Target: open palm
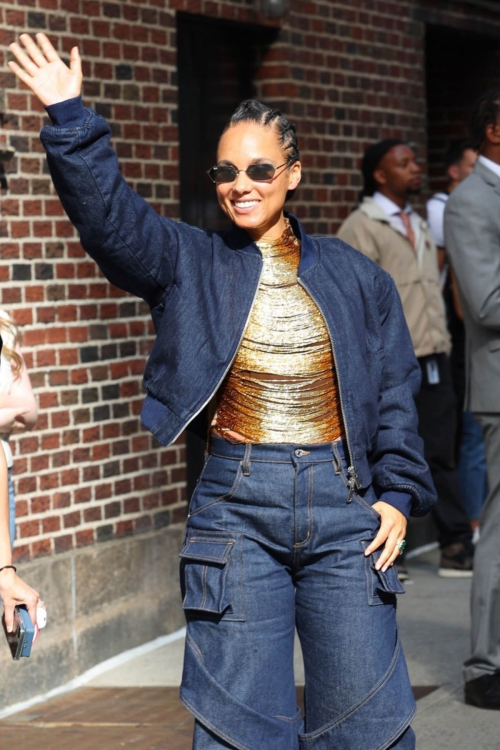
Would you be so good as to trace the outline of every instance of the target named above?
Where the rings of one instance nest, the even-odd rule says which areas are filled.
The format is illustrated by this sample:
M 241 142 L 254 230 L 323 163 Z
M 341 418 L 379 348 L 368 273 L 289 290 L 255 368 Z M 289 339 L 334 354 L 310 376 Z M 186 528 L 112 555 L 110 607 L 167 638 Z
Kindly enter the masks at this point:
M 25 49 L 15 42 L 8 46 L 18 62 L 9 61 L 9 67 L 36 95 L 45 106 L 54 104 L 79 95 L 81 93 L 82 79 L 81 61 L 77 47 L 72 48 L 69 67 L 63 62 L 46 35 L 42 33 L 37 33 L 35 42 L 29 34 L 21 34 L 20 39 Z

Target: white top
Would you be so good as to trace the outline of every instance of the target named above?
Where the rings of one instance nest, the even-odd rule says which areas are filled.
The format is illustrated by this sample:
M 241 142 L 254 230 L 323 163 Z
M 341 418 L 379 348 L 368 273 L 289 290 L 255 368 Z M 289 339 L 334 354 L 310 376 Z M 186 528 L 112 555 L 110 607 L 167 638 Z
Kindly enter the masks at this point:
M 416 245 L 420 234 L 420 226 L 417 214 L 413 210 L 409 203 L 402 209 L 390 199 L 377 191 L 373 194 L 372 199 L 387 216 L 391 221 L 392 226 L 398 229 L 402 235 L 406 237 L 406 230 L 403 221 L 399 215 L 403 211 L 409 215 L 412 228 L 415 235 Z
M 13 382 L 12 367 L 10 358 L 5 355 L 4 350 L 4 346 L 12 350 L 15 348 L 15 338 L 12 331 L 2 328 L 1 334 L 3 345 L 2 352 L 0 358 L 0 393 L 7 394 L 10 392 Z M 5 454 L 7 465 L 10 469 L 13 465 L 13 454 L 9 442 L 10 433 L 4 433 L 0 435 L 0 441 Z M 7 321 L 12 322 L 9 316 L 5 311 L 0 309 L 0 317 Z
M 438 192 L 431 197 L 427 203 L 427 219 L 430 232 L 433 240 L 437 247 L 445 248 L 444 229 L 444 212 L 447 200 L 449 199 L 449 194 L 444 192 Z
M 491 170 L 494 174 L 500 177 L 500 165 L 484 156 L 480 155 L 477 160 L 482 163 L 486 167 Z

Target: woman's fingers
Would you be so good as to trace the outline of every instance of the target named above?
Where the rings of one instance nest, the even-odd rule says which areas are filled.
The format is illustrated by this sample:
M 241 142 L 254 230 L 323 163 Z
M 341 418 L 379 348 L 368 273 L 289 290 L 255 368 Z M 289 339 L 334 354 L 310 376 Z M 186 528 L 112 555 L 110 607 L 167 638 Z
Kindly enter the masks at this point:
M 81 74 L 81 60 L 78 47 L 72 47 L 70 54 L 70 69 L 72 73 L 76 75 Z
M 41 32 L 36 34 L 36 38 L 39 45 L 45 57 L 48 62 L 53 62 L 61 59 L 57 52 L 48 38 L 43 32 Z
M 365 551 L 365 557 L 371 554 L 375 551 L 386 541 L 389 531 L 383 522 L 382 523 L 377 534 Z
M 60 102 L 79 95 L 81 91 L 82 76 L 81 63 L 77 48 L 72 48 L 70 67 L 61 59 L 45 34 L 39 32 L 36 36 L 36 43 L 29 34 L 22 34 L 20 39 L 25 49 L 23 50 L 19 44 L 15 43 L 9 46 L 12 52 L 17 59 L 18 63 L 9 62 L 9 67 L 30 89 L 34 91 L 40 101 L 46 106 Z
M 365 555 L 370 555 L 376 550 L 384 544 L 384 548 L 381 553 L 376 563 L 375 568 L 385 572 L 389 566 L 393 564 L 399 555 L 399 542 L 404 539 L 407 523 L 405 516 L 398 510 L 389 504 L 379 501 L 373 506 L 381 515 L 381 522 L 379 530 L 376 536 L 369 546 L 365 549 Z
M 40 68 L 45 67 L 48 63 L 37 44 L 29 34 L 25 33 L 20 35 L 20 40 L 24 46 L 29 56 L 34 63 Z
M 25 602 L 28 612 L 33 624 L 37 623 L 36 622 L 36 610 L 38 603 L 40 599 L 39 594 L 35 591 L 33 591 L 31 596 L 26 597 Z
M 395 563 L 400 555 L 400 551 L 399 546 L 400 540 L 399 538 L 396 542 L 395 547 L 393 552 L 390 556 L 386 564 L 383 569 L 383 573 L 389 567 Z
M 8 633 L 11 633 L 13 629 L 14 609 L 14 602 L 5 602 L 4 605 L 4 614 L 5 626 Z
M 10 43 L 9 48 L 16 58 L 22 67 L 23 71 L 31 76 L 35 76 L 39 69 L 39 68 L 30 58 L 20 46 L 17 42 L 15 42 L 11 44 Z M 14 66 L 19 67 L 16 63 L 12 63 Z M 10 62 L 8 66 L 12 66 Z
M 33 78 L 29 74 L 25 72 L 22 68 L 13 61 L 9 61 L 8 64 L 9 68 L 15 73 L 18 78 L 30 88 L 33 89 L 33 84 L 32 86 Z
M 399 553 L 399 550 L 397 546 L 398 542 L 398 531 L 393 531 L 387 538 L 384 549 L 379 559 L 376 564 L 376 569 L 385 572 L 390 565 L 394 562 Z

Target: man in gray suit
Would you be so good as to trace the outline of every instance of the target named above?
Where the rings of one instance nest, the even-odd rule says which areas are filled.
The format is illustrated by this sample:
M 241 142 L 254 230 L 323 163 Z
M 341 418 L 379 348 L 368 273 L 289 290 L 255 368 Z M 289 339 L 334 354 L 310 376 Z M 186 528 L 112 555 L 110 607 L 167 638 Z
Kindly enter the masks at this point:
M 462 303 L 466 330 L 466 362 L 467 384 L 465 408 L 474 412 L 483 429 L 490 491 L 480 518 L 480 536 L 475 553 L 472 592 L 472 654 L 464 666 L 466 702 L 483 708 L 500 709 L 500 87 L 483 95 L 475 105 L 472 115 L 472 133 L 474 144 L 480 154 L 473 173 L 458 186 L 449 199 L 445 212 L 445 237 L 447 249 L 457 282 Z

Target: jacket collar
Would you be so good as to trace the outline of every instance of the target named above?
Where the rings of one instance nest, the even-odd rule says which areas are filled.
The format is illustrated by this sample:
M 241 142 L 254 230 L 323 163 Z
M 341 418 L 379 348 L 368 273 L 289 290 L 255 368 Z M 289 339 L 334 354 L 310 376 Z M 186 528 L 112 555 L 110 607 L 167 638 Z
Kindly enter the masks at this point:
M 368 217 L 368 218 L 385 223 L 400 231 L 391 221 L 391 219 L 377 204 L 371 197 L 365 196 L 358 209 Z M 423 218 L 413 210 L 412 215 L 416 216 L 420 225 L 424 230 L 427 226 L 427 224 Z
M 494 187 L 496 187 L 500 182 L 500 177 L 485 165 L 478 159 L 475 164 L 474 169 L 474 173 L 481 177 L 486 183 Z
M 378 205 L 371 197 L 365 196 L 360 204 L 359 208 L 368 218 L 390 224 L 390 218 Z
M 289 218 L 293 230 L 301 244 L 301 258 L 299 268 L 299 275 L 301 275 L 318 262 L 319 258 L 316 246 L 312 239 L 305 231 L 299 220 L 293 214 L 285 213 L 285 216 Z M 252 240 L 246 231 L 233 224 L 226 234 L 226 244 L 232 249 L 242 251 L 246 253 L 261 256 L 261 254 L 256 244 Z

